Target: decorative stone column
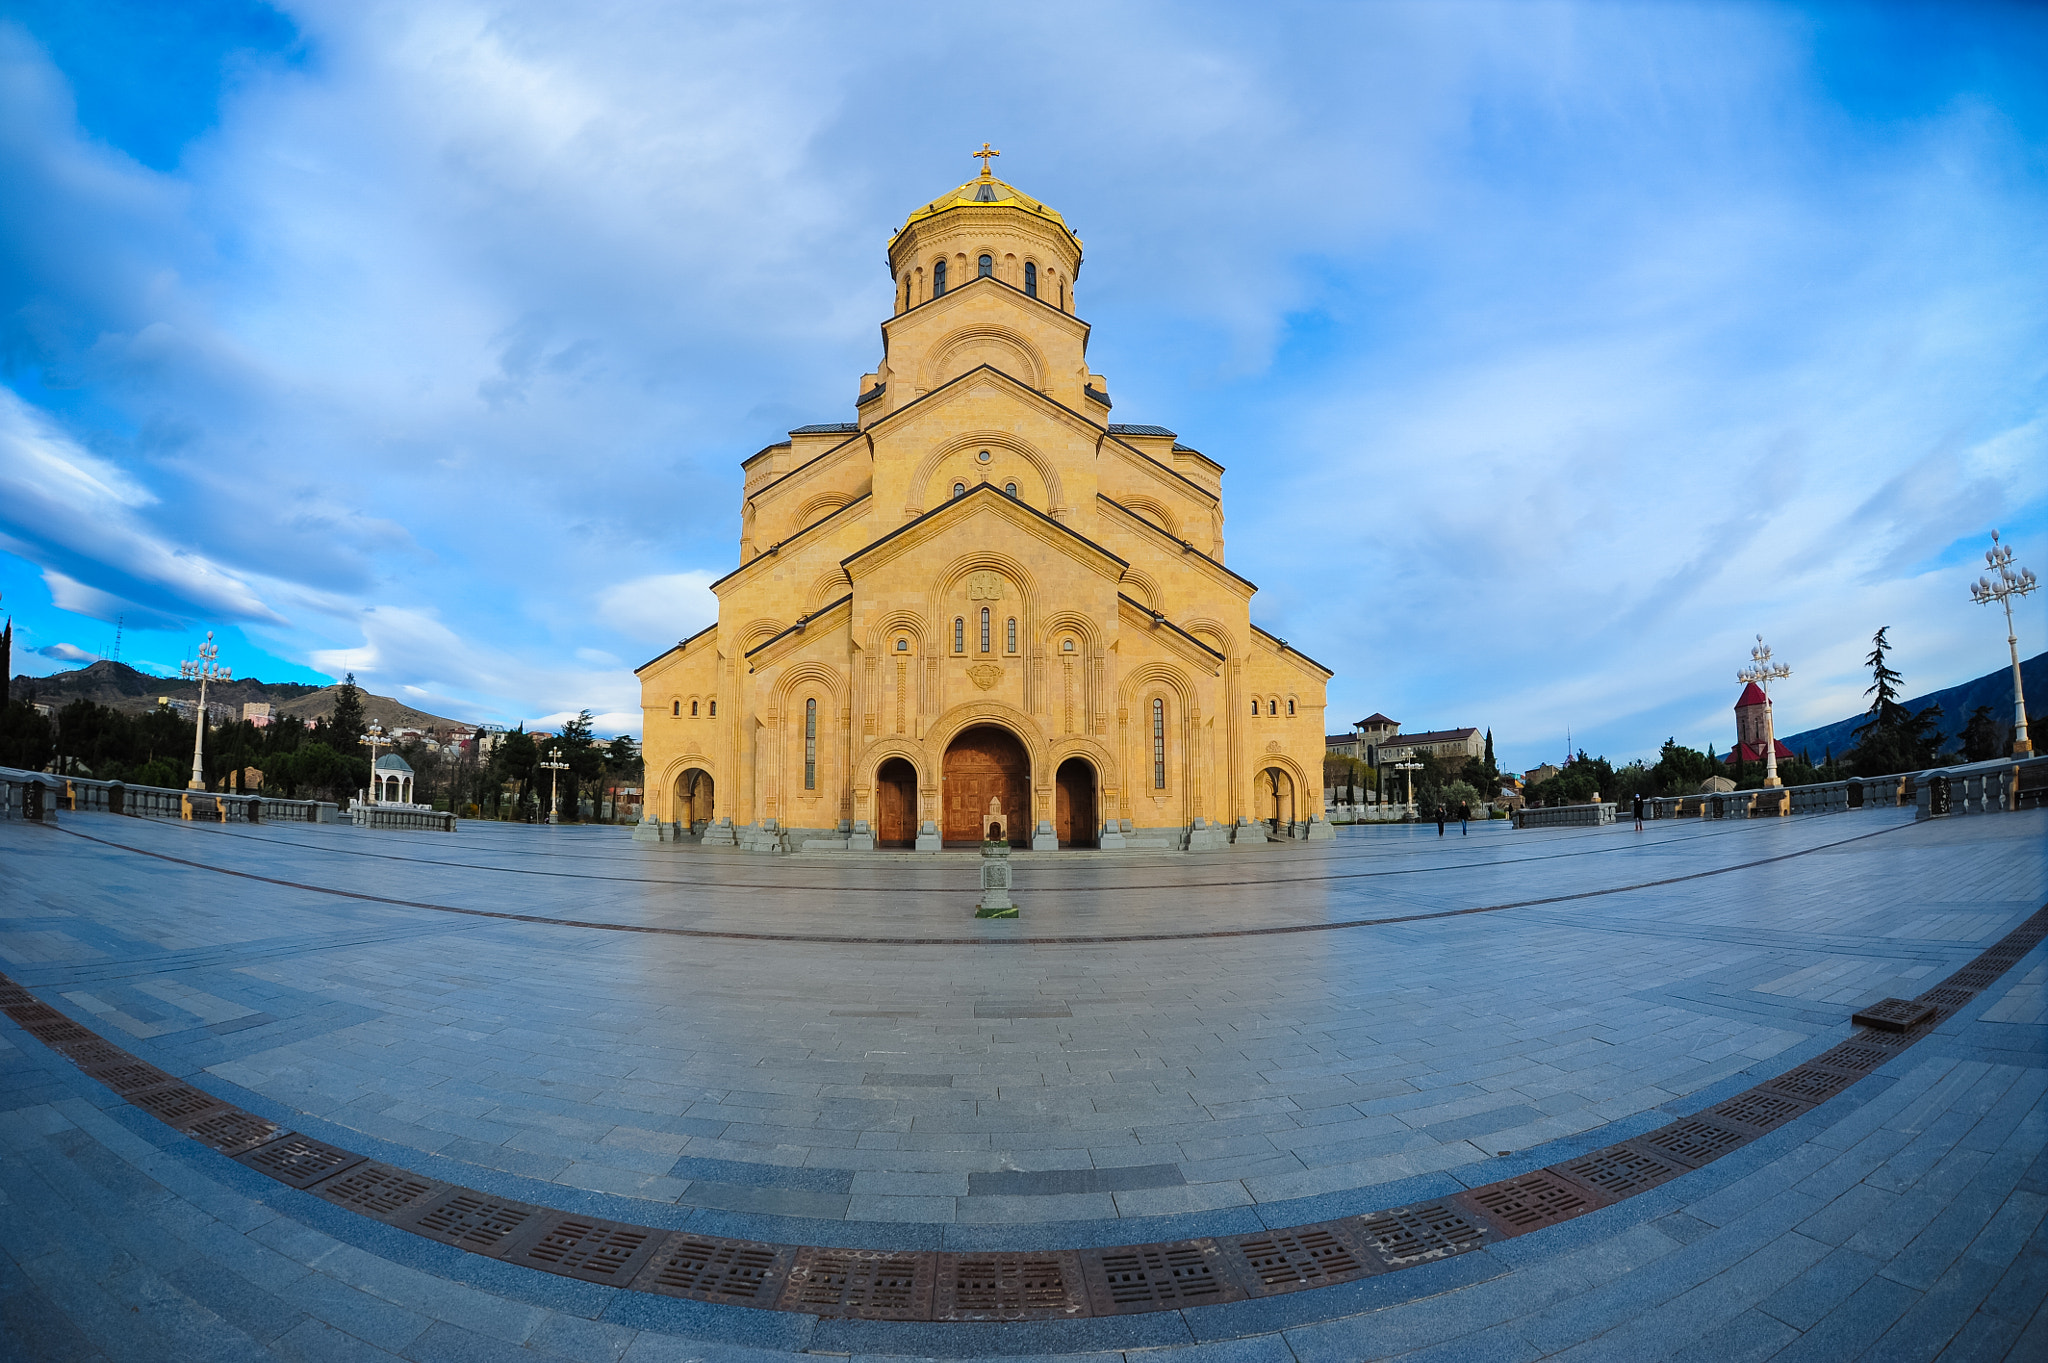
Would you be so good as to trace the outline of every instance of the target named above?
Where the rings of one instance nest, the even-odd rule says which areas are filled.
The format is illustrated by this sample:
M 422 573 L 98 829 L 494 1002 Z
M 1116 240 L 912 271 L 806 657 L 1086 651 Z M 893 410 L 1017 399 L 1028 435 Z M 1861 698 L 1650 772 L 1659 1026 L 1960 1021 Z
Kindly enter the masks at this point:
M 995 831 L 997 835 L 986 839 L 982 846 L 981 878 L 982 892 L 976 911 L 976 918 L 1018 918 L 1018 909 L 1009 897 L 1011 882 L 1010 846 L 999 825 Z

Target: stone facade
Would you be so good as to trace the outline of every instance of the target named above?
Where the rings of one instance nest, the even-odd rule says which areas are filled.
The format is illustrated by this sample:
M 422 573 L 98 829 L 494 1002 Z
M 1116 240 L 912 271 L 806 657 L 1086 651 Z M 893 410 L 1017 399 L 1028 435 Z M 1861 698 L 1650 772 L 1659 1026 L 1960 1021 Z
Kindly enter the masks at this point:
M 889 244 L 895 311 L 882 325 L 883 361 L 857 385 L 854 421 L 799 428 L 744 463 L 739 567 L 717 583 L 719 622 L 641 667 L 647 788 L 643 832 L 767 850 L 976 844 L 995 800 L 1013 846 L 1204 847 L 1323 835 L 1320 769 L 1327 669 L 1250 622 L 1254 585 L 1224 566 L 1222 467 L 1160 427 L 1111 424 L 1107 379 L 1090 372 L 1073 290 L 1083 246 L 1057 213 L 986 173 L 916 211 Z

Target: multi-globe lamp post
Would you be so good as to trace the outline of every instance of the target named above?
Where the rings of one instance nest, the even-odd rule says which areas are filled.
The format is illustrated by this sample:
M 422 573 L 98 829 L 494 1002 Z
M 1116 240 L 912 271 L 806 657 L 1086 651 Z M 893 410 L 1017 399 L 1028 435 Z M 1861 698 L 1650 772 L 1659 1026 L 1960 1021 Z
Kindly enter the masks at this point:
M 379 721 L 373 720 L 366 727 L 363 742 L 369 746 L 371 759 L 370 786 L 368 793 L 368 804 L 382 803 L 382 781 L 377 771 L 378 746 L 390 746 L 386 732 Z
M 205 730 L 207 685 L 212 680 L 231 681 L 231 669 L 217 664 L 218 648 L 213 642 L 213 631 L 207 631 L 206 642 L 197 649 L 198 659 L 180 662 L 180 676 L 186 680 L 199 680 L 201 684 L 197 711 L 192 769 L 187 789 L 198 791 L 205 790 L 203 775 L 203 741 Z
M 1413 779 L 1413 772 L 1424 768 L 1421 762 L 1406 761 L 1393 764 L 1394 769 L 1407 772 L 1406 789 L 1408 811 L 1410 815 L 1414 814 Z
M 1765 725 L 1764 746 L 1766 762 L 1765 787 L 1774 789 L 1782 784 L 1776 770 L 1774 714 L 1769 688 L 1772 681 L 1788 677 L 1791 673 L 1789 666 L 1772 661 L 1772 651 L 1758 633 L 1751 655 L 1752 663 L 1738 672 L 1737 681 L 1758 685 L 1765 697 Z
M 2013 672 L 2014 704 L 2013 757 L 2023 757 L 2032 755 L 2011 604 L 2012 597 L 2023 597 L 2037 589 L 2038 581 L 2034 573 L 2023 567 L 2015 571 L 2012 566 L 2013 549 L 2001 544 L 1998 530 L 1992 531 L 1993 547 L 1985 552 L 1986 562 L 1997 576 L 1983 575 L 1972 587 L 1972 600 L 1978 604 L 2000 603 L 2004 607 L 2008 628 L 2008 642 Z
M 547 822 L 551 824 L 559 824 L 559 791 L 558 784 L 560 771 L 569 769 L 570 764 L 561 759 L 560 749 L 552 746 L 548 751 L 548 757 L 539 763 L 540 768 L 551 770 L 551 794 L 549 816 Z

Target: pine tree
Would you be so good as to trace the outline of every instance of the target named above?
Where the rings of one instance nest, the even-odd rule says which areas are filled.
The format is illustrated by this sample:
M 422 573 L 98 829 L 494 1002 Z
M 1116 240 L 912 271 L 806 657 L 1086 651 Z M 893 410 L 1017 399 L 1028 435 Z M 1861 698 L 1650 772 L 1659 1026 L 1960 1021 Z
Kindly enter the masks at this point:
M 1858 736 L 1871 727 L 1890 730 L 1902 727 L 1910 721 L 1910 716 L 1897 697 L 1902 676 L 1887 665 L 1886 652 L 1889 647 L 1887 636 L 1889 626 L 1880 628 L 1873 637 L 1873 651 L 1866 659 L 1866 665 L 1872 668 L 1873 683 L 1864 694 L 1876 696 L 1869 710 L 1870 722 L 1855 731 Z
M 329 722 L 342 752 L 350 752 L 360 743 L 365 730 L 365 721 L 360 692 L 355 683 L 354 674 L 350 671 L 337 691 L 335 707 Z

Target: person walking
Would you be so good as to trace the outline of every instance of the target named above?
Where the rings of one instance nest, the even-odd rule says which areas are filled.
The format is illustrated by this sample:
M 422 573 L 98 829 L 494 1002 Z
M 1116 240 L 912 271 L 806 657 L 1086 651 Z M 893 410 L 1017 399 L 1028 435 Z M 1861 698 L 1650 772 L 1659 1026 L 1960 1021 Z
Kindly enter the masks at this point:
M 1435 808 L 1436 820 L 1438 824 L 1440 838 L 1444 836 L 1448 814 L 1447 806 L 1440 802 Z
M 1635 831 L 1642 831 L 1644 819 L 1644 797 L 1639 791 L 1633 798 L 1633 810 L 1635 825 Z
M 1471 813 L 1469 802 L 1461 802 L 1459 813 L 1461 825 L 1461 836 L 1469 836 L 1469 821 Z

